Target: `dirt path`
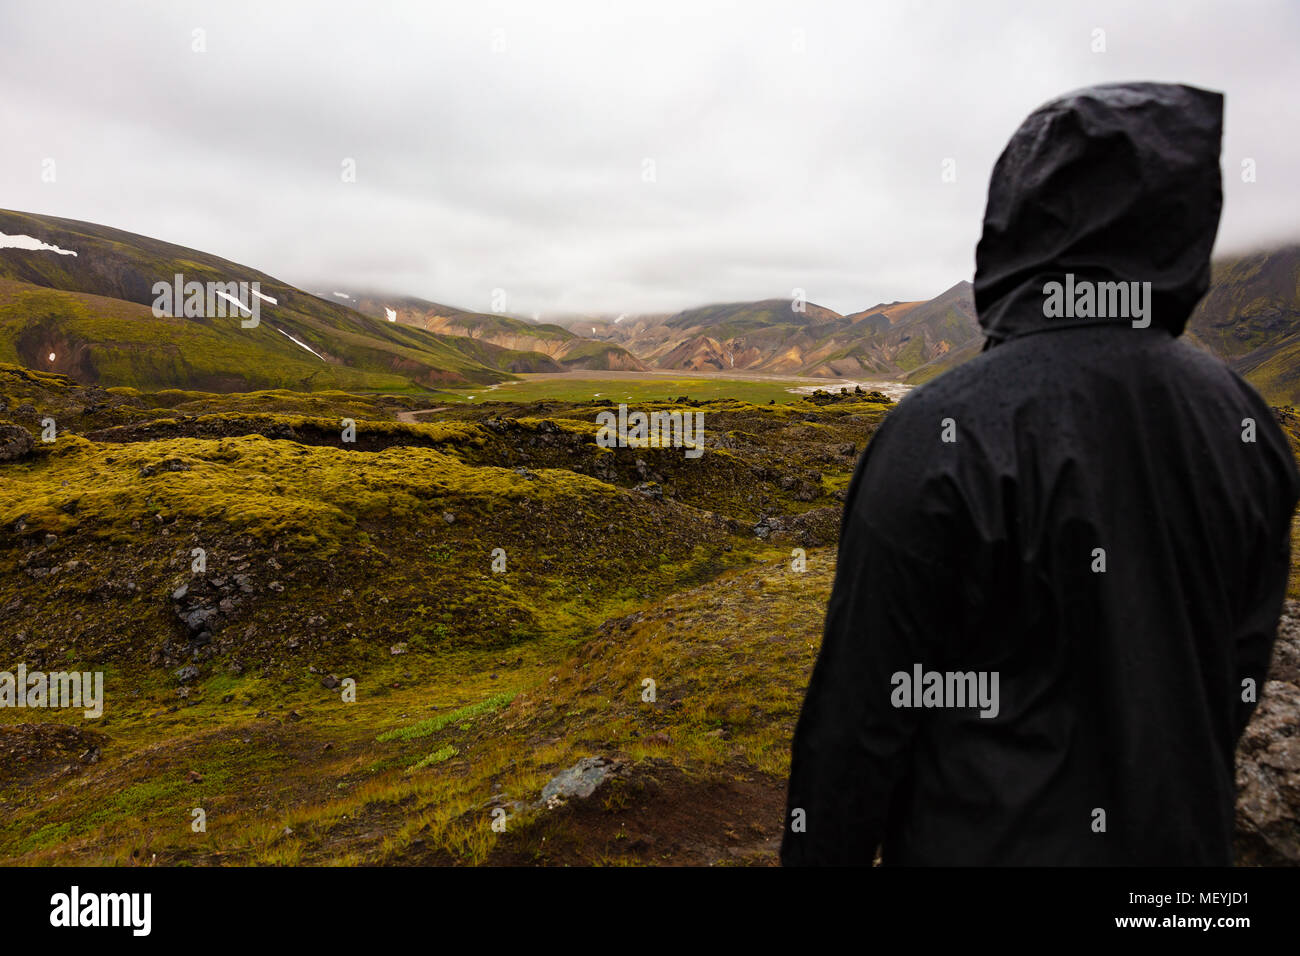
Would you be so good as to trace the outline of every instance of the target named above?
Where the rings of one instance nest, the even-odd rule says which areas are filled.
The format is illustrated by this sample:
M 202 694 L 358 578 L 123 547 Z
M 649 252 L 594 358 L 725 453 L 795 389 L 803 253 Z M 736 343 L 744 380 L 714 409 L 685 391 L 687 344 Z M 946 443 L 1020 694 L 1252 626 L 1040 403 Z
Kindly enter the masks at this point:
M 450 406 L 441 406 L 432 408 L 412 410 L 398 413 L 397 417 L 399 421 L 407 423 L 417 423 L 419 420 L 417 416 L 419 416 L 445 410 Z

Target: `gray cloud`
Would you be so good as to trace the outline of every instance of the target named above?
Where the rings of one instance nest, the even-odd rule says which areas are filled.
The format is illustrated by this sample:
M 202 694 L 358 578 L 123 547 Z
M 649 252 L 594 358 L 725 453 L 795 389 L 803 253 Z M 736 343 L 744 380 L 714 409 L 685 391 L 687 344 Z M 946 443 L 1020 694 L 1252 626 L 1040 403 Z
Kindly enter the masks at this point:
M 708 302 L 789 295 L 801 287 L 813 301 L 847 312 L 885 300 L 929 297 L 971 274 L 988 173 L 1019 120 L 1041 102 L 1080 85 L 1127 79 L 1177 80 L 1226 91 L 1225 209 L 1218 250 L 1227 253 L 1294 237 L 1300 139 L 1293 123 L 1300 10 L 1291 2 L 1011 3 L 603 2 L 435 3 L 78 2 L 11 0 L 0 8 L 0 102 L 2 206 L 110 224 L 245 262 L 309 289 L 379 288 L 484 310 L 499 286 L 516 312 L 672 310 Z M 1258 182 L 1240 182 L 1240 163 L 1256 162 Z M 343 159 L 356 160 L 357 182 L 341 182 Z M 46 158 L 56 161 L 57 182 L 40 181 Z M 955 161 L 956 182 L 941 182 L 943 160 Z M 195 29 L 205 30 L 206 53 L 191 51 Z M 1106 52 L 1092 52 L 1094 29 L 1105 30 Z M 654 182 L 643 181 L 646 160 L 654 162 Z

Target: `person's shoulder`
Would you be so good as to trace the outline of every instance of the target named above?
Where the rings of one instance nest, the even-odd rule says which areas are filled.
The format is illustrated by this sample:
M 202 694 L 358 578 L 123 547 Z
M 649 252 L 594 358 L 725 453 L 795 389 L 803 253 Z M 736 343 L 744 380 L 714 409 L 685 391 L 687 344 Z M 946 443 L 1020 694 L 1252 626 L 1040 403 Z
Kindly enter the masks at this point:
M 1175 373 L 1181 378 L 1203 389 L 1208 398 L 1215 393 L 1231 395 L 1254 410 L 1266 415 L 1271 423 L 1273 416 L 1269 403 L 1248 380 L 1218 356 L 1180 337 L 1171 343 L 1170 354 L 1175 357 L 1178 367 Z
M 895 422 L 897 427 L 907 428 L 923 423 L 930 426 L 934 422 L 957 414 L 973 404 L 980 402 L 991 383 L 989 372 L 997 360 L 996 350 L 990 350 L 944 372 L 935 378 L 914 388 L 901 398 L 887 419 Z
M 1198 346 L 1181 336 L 1171 340 L 1168 349 L 1170 356 L 1184 367 L 1182 371 L 1200 375 L 1208 382 L 1215 382 L 1234 387 L 1241 386 L 1250 387 L 1222 358 L 1207 349 Z

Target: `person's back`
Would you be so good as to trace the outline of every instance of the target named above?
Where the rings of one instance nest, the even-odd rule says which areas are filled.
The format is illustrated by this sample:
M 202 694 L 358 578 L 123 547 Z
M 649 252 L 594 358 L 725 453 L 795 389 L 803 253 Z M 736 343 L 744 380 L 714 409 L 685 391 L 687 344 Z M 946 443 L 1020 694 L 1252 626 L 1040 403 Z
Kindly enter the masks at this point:
M 1288 446 L 1263 400 L 1219 360 L 1176 339 L 1208 282 L 1208 262 L 1219 215 L 1221 96 L 1185 87 L 1135 84 L 1083 90 L 1038 110 L 1012 139 L 994 172 L 977 264 L 976 303 L 991 349 L 903 399 L 874 436 L 850 486 L 825 637 L 795 737 L 783 863 L 869 863 L 878 844 L 887 864 L 1224 864 L 1231 862 L 1235 743 L 1262 688 L 1289 569 L 1289 518 L 1300 486 Z

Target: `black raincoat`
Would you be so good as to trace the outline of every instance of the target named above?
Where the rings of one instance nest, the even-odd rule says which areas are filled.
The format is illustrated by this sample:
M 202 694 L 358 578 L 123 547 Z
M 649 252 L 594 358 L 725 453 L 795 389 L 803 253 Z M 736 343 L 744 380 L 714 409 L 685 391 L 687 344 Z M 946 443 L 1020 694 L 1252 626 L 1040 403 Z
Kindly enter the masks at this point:
M 1217 358 L 1177 339 L 1205 288 L 1220 211 L 1222 95 L 1185 86 L 1137 83 L 1086 88 L 1037 109 L 1014 135 L 994 168 L 978 255 L 974 299 L 987 340 L 984 353 L 909 394 L 878 428 L 849 487 L 824 638 L 795 734 L 782 861 L 791 864 L 870 864 L 878 849 L 885 864 L 1062 865 L 1227 865 L 1232 859 L 1235 745 L 1264 681 L 1289 570 L 1289 520 L 1300 486 L 1288 443 L 1259 395 Z M 1150 283 L 1145 317 L 1134 295 L 1125 315 L 1100 317 L 1081 299 L 1049 309 L 1045 288 L 1069 282 L 1077 297 L 1087 283 Z M 1123 312 L 1114 287 L 1099 294 Z

